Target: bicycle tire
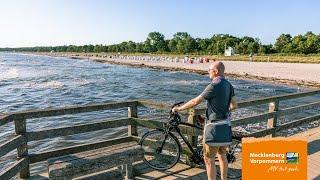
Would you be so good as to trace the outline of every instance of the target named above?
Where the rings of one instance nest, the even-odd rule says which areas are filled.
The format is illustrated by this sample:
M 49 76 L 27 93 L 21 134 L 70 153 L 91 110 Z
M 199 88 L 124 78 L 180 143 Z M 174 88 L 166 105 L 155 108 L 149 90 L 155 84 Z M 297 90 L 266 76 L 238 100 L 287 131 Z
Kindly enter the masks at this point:
M 236 139 L 231 140 L 233 141 L 232 144 L 228 146 L 227 154 L 228 164 L 228 170 L 227 179 L 241 179 L 242 175 L 242 166 L 241 168 L 242 159 L 241 154 L 242 150 L 242 146 L 241 141 L 240 141 Z M 221 177 L 220 168 L 218 165 L 217 170 L 217 176 L 220 177 Z
M 148 132 L 143 135 L 139 143 L 144 150 L 144 157 L 143 161 L 147 164 L 152 168 L 160 171 L 164 171 L 169 169 L 176 165 L 180 159 L 181 150 L 181 146 L 178 140 L 171 132 L 165 133 L 165 130 L 161 129 L 157 129 Z M 159 152 L 155 152 L 158 150 L 162 143 L 164 144 L 163 149 L 166 151 Z M 165 139 L 165 135 L 167 135 L 167 138 Z M 165 142 L 162 141 L 165 140 Z M 172 150 L 172 152 L 169 151 Z M 152 140 L 154 141 L 149 141 Z M 172 153 L 174 154 L 169 154 Z

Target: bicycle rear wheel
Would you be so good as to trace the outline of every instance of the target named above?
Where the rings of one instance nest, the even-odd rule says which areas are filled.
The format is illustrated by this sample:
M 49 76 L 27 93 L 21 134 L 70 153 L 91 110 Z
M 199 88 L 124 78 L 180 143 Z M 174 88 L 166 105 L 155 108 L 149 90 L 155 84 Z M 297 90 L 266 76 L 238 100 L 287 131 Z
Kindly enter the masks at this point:
M 180 158 L 181 147 L 177 138 L 170 133 L 165 133 L 165 131 L 161 129 L 156 129 L 158 130 L 154 130 L 150 131 L 143 135 L 139 143 L 142 147 L 144 151 L 144 162 L 146 162 L 151 168 L 162 171 L 169 169 L 175 165 L 176 165 Z
M 228 146 L 227 152 L 228 166 L 228 170 L 227 179 L 241 179 L 242 175 L 242 158 L 241 154 L 242 150 L 242 146 L 241 141 L 234 139 L 232 140 L 232 144 Z M 220 166 L 219 168 L 219 163 L 217 163 L 217 174 L 220 178 L 221 177 Z

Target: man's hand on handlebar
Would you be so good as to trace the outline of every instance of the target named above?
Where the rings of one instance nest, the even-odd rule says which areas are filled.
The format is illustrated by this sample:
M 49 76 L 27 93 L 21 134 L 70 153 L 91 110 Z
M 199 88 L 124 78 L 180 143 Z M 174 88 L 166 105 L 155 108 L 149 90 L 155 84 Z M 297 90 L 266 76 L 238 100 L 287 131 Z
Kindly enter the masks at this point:
M 176 113 L 176 112 L 180 111 L 179 106 L 185 102 L 179 102 L 177 103 L 176 103 L 172 106 L 171 111 L 172 113 Z
M 175 113 L 179 111 L 179 106 L 174 106 L 176 107 L 172 108 L 172 113 Z

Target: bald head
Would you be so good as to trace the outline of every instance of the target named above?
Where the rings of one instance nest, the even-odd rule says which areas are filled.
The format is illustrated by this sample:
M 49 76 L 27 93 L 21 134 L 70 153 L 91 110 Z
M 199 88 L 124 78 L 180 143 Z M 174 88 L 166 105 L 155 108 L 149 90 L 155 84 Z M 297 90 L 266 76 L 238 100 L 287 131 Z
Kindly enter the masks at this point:
M 213 62 L 210 66 L 210 69 L 216 69 L 219 76 L 220 75 L 224 75 L 225 67 L 223 63 L 219 61 L 217 61 Z

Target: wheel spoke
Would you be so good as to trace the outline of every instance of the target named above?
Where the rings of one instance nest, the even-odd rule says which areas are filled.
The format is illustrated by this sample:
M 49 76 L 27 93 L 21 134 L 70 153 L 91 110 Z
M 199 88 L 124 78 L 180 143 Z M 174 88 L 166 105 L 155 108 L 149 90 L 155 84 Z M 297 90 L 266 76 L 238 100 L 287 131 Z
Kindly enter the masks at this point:
M 177 139 L 170 134 L 165 135 L 164 131 L 158 130 L 154 130 L 145 134 L 142 138 L 140 143 L 145 153 L 145 157 L 144 159 L 147 164 L 151 167 L 158 170 L 165 170 L 170 168 L 175 165 L 178 161 L 180 157 L 180 147 L 178 143 Z

